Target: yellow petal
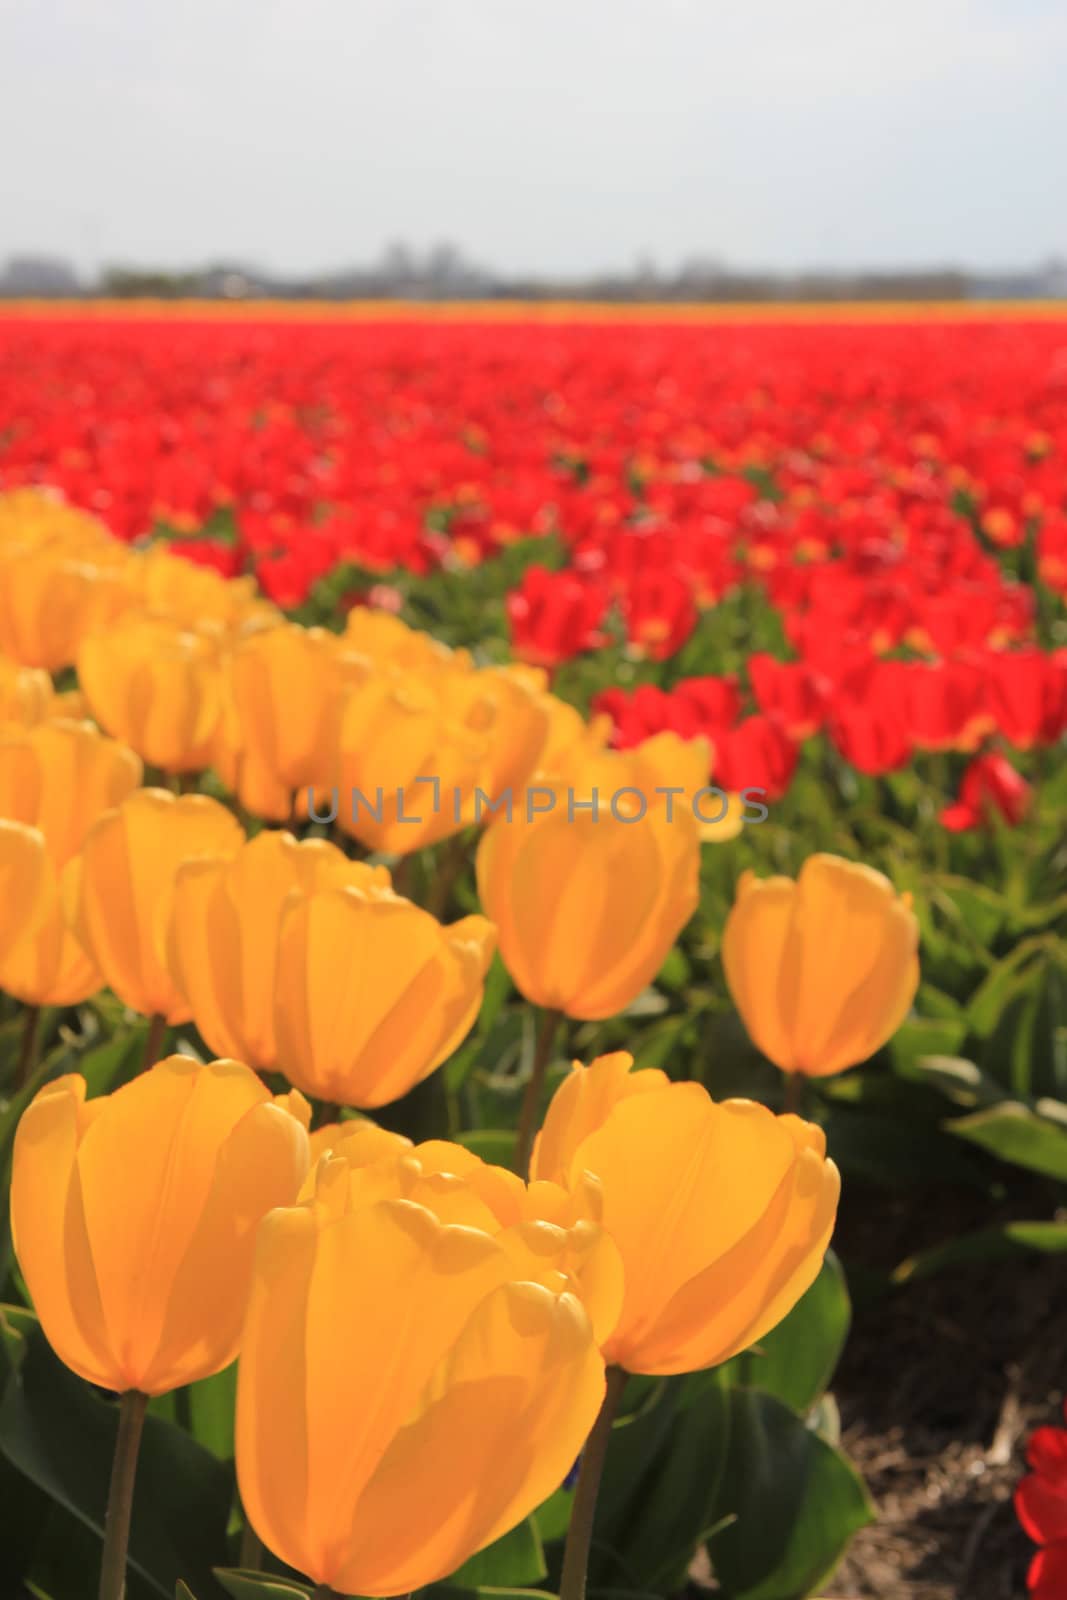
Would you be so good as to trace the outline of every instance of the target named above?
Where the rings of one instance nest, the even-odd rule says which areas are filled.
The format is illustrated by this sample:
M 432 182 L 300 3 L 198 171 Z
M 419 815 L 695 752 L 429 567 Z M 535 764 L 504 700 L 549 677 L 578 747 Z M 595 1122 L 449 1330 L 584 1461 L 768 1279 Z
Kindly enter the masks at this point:
M 48 904 L 49 876 L 43 838 L 39 831 L 19 822 L 0 821 L 0 958 L 10 951 L 18 940 L 32 936 L 45 916 Z
M 345 1591 L 388 1596 L 416 1589 L 450 1573 L 469 1556 L 510 1529 L 558 1487 L 586 1439 L 604 1396 L 604 1371 L 587 1319 L 578 1302 L 531 1283 L 510 1283 L 489 1294 L 472 1315 L 449 1360 L 429 1392 L 425 1409 L 397 1434 L 354 1509 L 346 1549 L 330 1580 Z
M 85 1239 L 70 1224 L 70 1197 L 80 1131 L 79 1122 L 86 1086 L 83 1077 L 72 1075 L 58 1079 L 42 1089 L 20 1119 L 14 1142 L 11 1200 L 11 1224 L 16 1255 L 45 1335 L 64 1363 L 90 1382 L 112 1389 L 121 1389 L 123 1375 L 113 1353 L 103 1321 L 91 1259 Z
M 176 1273 L 192 1239 L 213 1184 L 219 1149 L 242 1116 L 269 1095 L 250 1069 L 230 1061 L 202 1066 L 185 1057 L 171 1057 L 108 1096 L 80 1142 L 76 1163 L 104 1317 L 112 1347 L 124 1373 L 126 1387 L 142 1388 L 163 1333 Z
M 194 1232 L 175 1273 L 163 1322 L 161 1339 L 140 1384 L 148 1393 L 161 1393 L 219 1371 L 236 1357 L 249 1292 L 257 1227 L 267 1213 L 277 1207 L 292 1205 L 310 1166 L 310 1150 L 305 1124 L 308 1107 L 303 1104 L 304 1122 L 285 1105 L 266 1100 L 245 1113 L 219 1148 L 212 1183 Z

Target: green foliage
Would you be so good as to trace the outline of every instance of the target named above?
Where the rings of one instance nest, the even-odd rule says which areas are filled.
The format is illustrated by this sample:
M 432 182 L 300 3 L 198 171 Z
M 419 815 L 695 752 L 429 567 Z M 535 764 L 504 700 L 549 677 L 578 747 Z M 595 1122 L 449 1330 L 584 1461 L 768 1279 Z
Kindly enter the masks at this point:
M 0 1412 L 0 1451 L 6 1463 L 91 1533 L 89 1569 L 98 1561 L 117 1422 L 116 1405 L 100 1398 L 56 1359 L 38 1329 L 31 1331 L 16 1370 L 9 1377 Z M 233 1490 L 232 1471 L 178 1428 L 152 1415 L 145 1422 L 136 1493 L 136 1509 L 130 1547 L 130 1571 L 145 1583 L 147 1594 L 172 1596 L 179 1578 L 188 1582 L 200 1600 L 222 1600 L 212 1568 L 226 1560 L 226 1529 Z M 42 1540 L 45 1556 L 51 1541 Z

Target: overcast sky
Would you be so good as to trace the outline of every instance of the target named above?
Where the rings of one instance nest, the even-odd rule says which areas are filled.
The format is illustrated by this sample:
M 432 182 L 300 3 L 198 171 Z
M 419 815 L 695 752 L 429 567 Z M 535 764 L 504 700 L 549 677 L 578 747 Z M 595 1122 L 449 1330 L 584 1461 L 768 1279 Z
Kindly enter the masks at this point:
M 60 253 L 84 269 L 106 263 L 183 265 L 211 258 L 300 272 L 371 261 L 394 239 L 420 248 L 450 239 L 477 261 L 504 271 L 574 272 L 631 265 L 644 256 L 669 269 L 696 255 L 744 266 L 951 264 L 1001 267 L 1067 253 L 1067 0 L 0 0 L 0 260 L 15 252 Z

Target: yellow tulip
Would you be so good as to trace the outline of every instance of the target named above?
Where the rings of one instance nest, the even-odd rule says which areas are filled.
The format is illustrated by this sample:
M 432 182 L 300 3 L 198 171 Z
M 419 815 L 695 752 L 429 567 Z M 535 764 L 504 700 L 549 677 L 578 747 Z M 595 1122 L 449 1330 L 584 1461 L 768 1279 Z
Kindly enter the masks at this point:
M 494 947 L 494 929 L 483 917 L 473 916 L 447 927 L 388 888 L 368 882 L 364 886 L 326 889 L 294 898 L 283 915 L 278 951 L 274 1024 L 279 1068 L 294 1086 L 325 1101 L 366 1108 L 384 1105 L 403 1095 L 450 1055 L 471 1028 L 481 1004 L 485 976 Z
M 0 494 L 0 542 L 30 545 L 61 545 L 66 549 L 92 555 L 114 547 L 126 555 L 126 547 L 117 544 L 106 524 L 92 514 L 67 504 L 55 489 L 26 486 Z
M 548 774 L 556 773 L 576 760 L 606 748 L 612 725 L 609 716 L 595 716 L 587 723 L 577 708 L 550 693 L 544 693 L 544 703 L 549 718 L 545 741 L 537 765 L 538 771 Z M 542 669 L 527 669 L 538 672 Z
M 276 609 L 258 595 L 253 577 L 226 579 L 212 569 L 195 564 L 171 553 L 164 546 L 156 545 L 137 555 L 132 575 L 143 609 L 154 615 L 166 617 L 183 626 L 195 629 L 206 622 L 219 623 L 228 630 L 253 620 L 282 620 Z
M 80 850 L 88 829 L 103 812 L 116 806 L 140 784 L 144 771 L 139 757 L 125 745 L 102 735 L 92 723 L 55 719 L 27 731 L 10 729 L 0 733 L 0 815 L 31 823 L 42 830 L 51 859 L 60 867 Z
M 20 940 L 31 936 L 41 924 L 47 912 L 49 886 L 47 857 L 43 838 L 39 831 L 19 821 L 0 821 L 0 958 L 5 958 Z
M 710 741 L 703 737 L 685 739 L 671 731 L 665 731 L 646 739 L 625 753 L 640 782 L 644 774 L 652 789 L 657 785 L 673 786 L 682 790 L 684 799 L 691 804 L 697 796 L 701 796 L 694 808 L 702 842 L 727 843 L 744 829 L 744 802 L 738 794 L 700 795 L 711 784 L 712 748 Z
M 523 789 L 531 779 L 549 735 L 550 718 L 545 695 L 531 688 L 524 678 L 505 668 L 489 668 L 461 675 L 455 674 L 445 682 L 445 704 L 450 714 L 473 734 L 486 740 L 477 775 L 478 788 L 494 802 L 504 791 Z
M 0 723 L 10 723 L 29 728 L 44 720 L 49 714 L 54 701 L 52 682 L 49 673 L 41 669 L 22 666 L 15 661 L 0 656 Z
M 123 566 L 109 561 L 88 561 L 57 546 L 44 545 L 39 548 L 13 547 L 0 551 L 0 650 L 25 666 L 43 668 L 53 672 L 74 664 L 82 638 L 93 629 L 105 627 L 129 608 L 130 596 Z
M 143 789 L 134 791 L 117 808 L 104 814 L 90 830 L 83 848 L 83 873 L 73 919 L 74 931 L 121 1001 L 145 1015 L 162 1015 L 171 1025 L 190 1020 L 192 1011 L 168 969 L 168 944 L 176 874 L 182 864 L 198 856 L 225 857 L 235 854 L 245 837 L 230 811 L 204 796 L 175 797 L 165 790 Z
M 533 1175 L 571 1188 L 588 1173 L 598 1179 L 603 1199 L 603 1224 L 621 1253 L 626 1288 L 621 1316 L 603 1348 L 606 1360 L 631 1372 L 668 1375 L 719 1364 L 757 1341 L 783 1318 L 818 1274 L 833 1229 L 840 1186 L 836 1166 L 826 1159 L 822 1130 L 793 1116 L 776 1116 L 758 1103 L 739 1100 L 714 1103 L 700 1084 L 672 1082 L 659 1070 L 631 1072 L 632 1057 L 618 1053 L 574 1069 L 555 1094 L 534 1151 Z
M 826 854 L 815 854 L 806 860 L 796 881 L 780 876 L 759 881 L 746 871 L 739 882 L 737 898 L 725 925 L 722 944 L 723 963 L 730 992 L 755 1045 L 783 1071 L 814 1076 L 830 1075 L 867 1059 L 891 1037 L 908 1013 L 919 982 L 918 924 L 907 896 L 898 896 L 887 878 L 875 870 Z
M 386 1179 L 360 1185 L 342 1160 L 325 1159 L 318 1168 L 314 1197 L 301 1206 L 272 1213 L 261 1229 L 238 1380 L 237 1469 L 243 1504 L 261 1539 L 284 1561 L 340 1594 L 397 1595 L 433 1582 L 518 1523 L 559 1485 L 585 1441 L 605 1391 L 604 1369 L 587 1312 L 565 1273 L 548 1265 L 556 1240 L 532 1277 L 500 1237 L 472 1220 L 442 1221 L 426 1197 L 450 1216 L 486 1216 L 480 1196 L 461 1177 L 448 1184 L 416 1171 L 405 1180 L 421 1198 L 376 1198 Z
M 426 675 L 433 675 L 458 669 L 465 671 L 470 668 L 470 657 L 467 651 L 454 651 L 423 631 L 412 628 L 395 615 L 377 608 L 358 606 L 350 611 L 346 624 L 345 641 L 353 649 L 380 668 L 391 667 Z
M 201 770 L 209 764 L 212 738 L 221 714 L 220 672 L 217 640 L 164 620 L 138 617 L 105 632 L 92 633 L 83 642 L 78 654 L 78 677 L 95 719 L 110 733 L 123 740 L 149 764 L 174 773 Z
M 699 835 L 690 810 L 674 798 L 650 794 L 626 784 L 625 769 L 600 765 L 617 759 L 606 755 L 583 760 L 570 778 L 545 777 L 516 799 L 511 818 L 501 812 L 486 831 L 477 852 L 477 880 L 482 906 L 497 926 L 502 958 L 518 988 L 532 1002 L 583 1020 L 603 1019 L 621 1012 L 654 978 L 699 900 Z
M 0 988 L 30 1006 L 71 1006 L 84 1001 L 104 987 L 103 977 L 71 928 L 70 919 L 77 901 L 82 867 L 80 858 L 73 858 L 59 871 L 51 858 L 45 861 L 46 888 L 41 921 L 17 938 L 6 953 L 0 953 Z
M 309 786 L 332 782 L 335 774 L 342 702 L 346 684 L 366 672 L 366 663 L 343 649 L 338 639 L 323 630 L 286 624 L 254 633 L 236 646 L 229 661 L 229 685 L 243 746 L 264 774 L 291 792 Z
M 461 831 L 472 819 L 474 793 L 490 748 L 487 733 L 473 731 L 446 711 L 433 687 L 414 676 L 385 672 L 370 678 L 348 694 L 340 733 L 338 825 L 370 850 L 406 854 Z
M 20 1120 L 15 1139 L 12 1187 L 12 1227 L 16 1254 L 44 1331 L 59 1357 L 84 1379 L 112 1390 L 159 1394 L 218 1372 L 236 1357 L 252 1269 L 256 1227 L 268 1210 L 292 1204 L 308 1169 L 307 1105 L 296 1093 L 274 1099 L 251 1070 L 230 1060 L 202 1065 L 175 1055 L 108 1095 L 85 1103 L 85 1080 L 76 1074 L 61 1078 L 42 1089 Z
M 264 764 L 263 755 L 258 745 L 248 746 L 234 696 L 231 656 L 225 655 L 221 678 L 221 709 L 212 744 L 210 764 L 226 787 L 250 816 L 281 823 L 288 822 L 293 812 L 293 793 Z
M 336 885 L 390 889 L 390 875 L 385 868 L 349 862 L 340 850 L 325 841 L 298 842 L 288 832 L 264 831 L 229 857 L 195 860 L 179 866 L 175 880 L 169 943 L 170 972 L 191 1006 L 193 1019 L 211 1051 L 239 1059 L 264 1072 L 278 1067 L 273 1014 L 278 976 L 278 943 L 283 912 L 293 896 Z

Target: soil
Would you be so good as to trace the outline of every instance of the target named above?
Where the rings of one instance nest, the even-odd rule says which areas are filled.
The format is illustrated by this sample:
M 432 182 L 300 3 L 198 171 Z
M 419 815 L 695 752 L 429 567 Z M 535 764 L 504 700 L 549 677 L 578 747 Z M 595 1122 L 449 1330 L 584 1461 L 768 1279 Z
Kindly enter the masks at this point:
M 824 1596 L 852 1600 L 1022 1600 L 1032 1546 L 1017 1524 L 1011 1496 L 1023 1471 L 1026 1440 L 1037 1425 L 1062 1422 L 1062 1404 L 1067 1383 L 1067 1256 L 1028 1256 L 971 1265 L 912 1282 L 887 1294 L 857 1297 L 852 1333 L 833 1385 L 842 1420 L 842 1444 L 863 1474 L 879 1511 L 878 1520 L 857 1537 Z M 991 1216 L 988 1196 L 925 1190 L 909 1194 L 853 1190 L 841 1218 L 835 1246 L 850 1268 L 886 1268 L 923 1248 L 1012 1217 L 1049 1218 L 1064 1191 L 1036 1181 L 1015 1186 Z

